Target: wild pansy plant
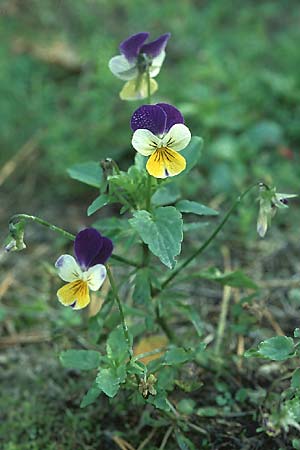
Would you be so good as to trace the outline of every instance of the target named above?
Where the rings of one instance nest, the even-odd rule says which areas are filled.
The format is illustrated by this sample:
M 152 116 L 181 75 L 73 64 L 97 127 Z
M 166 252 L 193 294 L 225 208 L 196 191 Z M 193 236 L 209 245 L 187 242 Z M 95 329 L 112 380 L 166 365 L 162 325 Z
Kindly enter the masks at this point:
M 66 368 L 98 370 L 90 389 L 82 400 L 81 407 L 94 402 L 101 393 L 114 398 L 122 387 L 132 392 L 131 401 L 140 404 L 148 403 L 165 412 L 172 428 L 185 429 L 193 425 L 184 421 L 169 399 L 175 385 L 186 393 L 200 386 L 196 379 L 185 381 L 181 370 L 185 363 L 201 364 L 205 347 L 202 322 L 195 308 L 173 288 L 188 266 L 199 257 L 214 240 L 245 196 L 256 187 L 260 193 L 260 206 L 258 232 L 263 237 L 274 208 L 286 207 L 286 199 L 295 195 L 277 194 L 275 188 L 255 183 L 238 196 L 228 211 L 205 240 L 200 236 L 201 245 L 197 246 L 181 262 L 177 261 L 185 234 L 202 226 L 201 219 L 205 216 L 217 217 L 219 212 L 198 202 L 184 199 L 181 190 L 183 182 L 188 183 L 189 171 L 195 170 L 201 155 L 202 139 L 191 135 L 181 113 L 175 106 L 160 102 L 151 105 L 151 95 L 158 87 L 152 78 L 158 74 L 165 56 L 165 47 L 170 35 L 166 33 L 153 42 L 146 43 L 149 33 L 139 33 L 125 40 L 120 46 L 121 55 L 113 58 L 109 65 L 114 74 L 127 81 L 121 93 L 122 99 L 148 98 L 148 104 L 136 108 L 128 125 L 128 143 L 131 137 L 130 126 L 133 133 L 131 158 L 135 153 L 134 163 L 125 171 L 121 170 L 115 161 L 108 158 L 104 161 L 89 161 L 83 164 L 77 164 L 69 169 L 70 177 L 98 189 L 97 196 L 86 212 L 90 217 L 107 205 L 116 204 L 121 212 L 112 218 L 96 220 L 92 227 L 80 231 L 76 236 L 38 217 L 20 213 L 10 219 L 10 239 L 7 244 L 7 250 L 22 250 L 25 246 L 23 239 L 25 222 L 32 221 L 45 226 L 74 242 L 74 257 L 66 254 L 59 257 L 55 264 L 58 274 L 67 284 L 58 290 L 58 299 L 63 305 L 72 307 L 75 313 L 90 304 L 89 290 L 96 291 L 100 289 L 107 274 L 111 288 L 103 307 L 88 323 L 93 331 L 91 344 L 92 350 L 67 350 L 61 354 L 61 361 Z M 256 290 L 257 286 L 241 270 L 223 274 L 216 268 L 198 272 L 199 259 L 193 273 L 188 273 L 188 278 L 205 279 L 240 288 Z M 212 361 L 221 361 L 220 349 L 225 340 L 226 318 L 229 301 L 223 296 Z M 144 335 L 154 337 L 158 334 L 161 347 L 137 354 L 133 340 L 143 342 Z M 176 330 L 176 318 L 179 314 L 188 325 L 188 333 Z M 114 316 L 113 301 L 118 308 L 119 320 Z M 185 214 L 193 215 L 193 222 L 186 222 Z M 116 265 L 123 265 L 123 274 L 117 269 Z M 118 283 L 113 277 L 118 273 Z M 102 344 L 105 339 L 105 352 Z M 150 361 L 147 357 L 156 357 Z M 112 267 L 107 262 L 109 257 Z
M 132 100 L 143 99 L 150 95 L 154 94 L 158 88 L 158 84 L 154 79 L 159 73 L 165 57 L 165 48 L 170 37 L 170 33 L 163 34 L 155 40 L 147 43 L 149 33 L 145 32 L 141 32 L 131 36 L 122 42 L 119 47 L 121 55 L 115 56 L 109 61 L 109 68 L 114 75 L 126 82 L 120 93 L 121 100 Z

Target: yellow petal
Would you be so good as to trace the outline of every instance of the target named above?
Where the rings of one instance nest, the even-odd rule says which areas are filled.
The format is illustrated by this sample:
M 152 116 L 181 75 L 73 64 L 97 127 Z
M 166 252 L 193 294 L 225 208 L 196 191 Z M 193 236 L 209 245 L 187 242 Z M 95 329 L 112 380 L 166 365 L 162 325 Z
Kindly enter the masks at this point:
M 164 178 L 177 175 L 185 169 L 186 165 L 186 161 L 184 157 L 179 154 L 179 153 L 168 148 L 158 148 L 149 158 L 146 167 L 150 175 L 154 176 L 156 178 Z
M 146 98 L 148 94 L 148 90 L 147 79 L 145 75 L 136 78 L 125 83 L 120 93 L 120 98 L 123 100 L 135 100 L 142 99 Z M 151 95 L 158 90 L 158 84 L 154 79 L 150 79 L 150 91 Z
M 65 306 L 69 306 L 75 304 L 73 307 L 75 310 L 84 308 L 89 304 L 90 300 L 89 291 L 88 286 L 86 281 L 80 280 L 76 280 L 67 284 L 61 288 L 57 292 L 58 300 Z

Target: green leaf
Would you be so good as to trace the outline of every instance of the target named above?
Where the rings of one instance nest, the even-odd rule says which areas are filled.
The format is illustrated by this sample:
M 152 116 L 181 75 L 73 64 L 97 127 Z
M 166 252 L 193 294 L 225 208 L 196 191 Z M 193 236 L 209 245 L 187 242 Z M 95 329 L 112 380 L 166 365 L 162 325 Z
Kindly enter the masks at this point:
M 296 450 L 300 450 L 300 439 L 293 439 L 292 442 L 293 448 Z
M 218 269 L 214 267 L 208 268 L 210 269 L 193 274 L 193 277 L 198 277 L 210 280 L 215 281 L 223 285 L 227 285 L 233 287 L 245 288 L 254 289 L 258 289 L 258 286 L 246 275 L 240 270 L 235 271 L 231 272 L 223 273 Z
M 101 356 L 99 352 L 92 350 L 68 350 L 61 353 L 59 357 L 61 362 L 64 367 L 73 369 L 84 370 L 89 370 L 93 369 L 98 368 L 100 364 Z
M 164 364 L 169 365 L 174 365 L 181 364 L 187 361 L 192 359 L 192 355 L 188 352 L 182 348 L 176 347 L 167 351 L 165 355 Z
M 147 161 L 148 158 L 144 156 L 137 152 L 134 159 L 135 165 L 138 169 L 139 170 L 145 170 Z
M 179 153 L 186 159 L 186 168 L 181 175 L 180 175 L 176 177 L 181 177 L 186 175 L 198 162 L 200 158 L 203 144 L 203 140 L 202 138 L 197 136 L 193 136 L 191 140 L 189 145 L 183 150 Z
M 163 264 L 172 269 L 175 265 L 176 262 L 174 258 L 176 256 L 181 252 L 181 244 L 183 237 L 183 223 L 181 215 L 175 208 L 171 206 L 166 207 L 159 207 L 151 214 L 144 210 L 136 211 L 133 218 L 129 220 L 132 227 L 137 231 L 144 243 L 147 244 L 151 252 L 159 258 Z
M 98 388 L 102 391 L 108 396 L 110 397 L 114 397 L 117 393 L 120 387 L 120 378 L 117 373 L 115 369 L 116 368 L 103 368 L 105 369 L 100 369 L 100 370 L 96 378 L 96 383 Z
M 209 215 L 214 216 L 219 214 L 217 211 L 197 202 L 193 201 L 186 200 L 182 200 L 178 202 L 177 202 L 175 206 L 180 212 L 185 213 L 191 213 L 199 215 Z
M 125 338 L 124 333 L 122 326 L 119 326 L 109 334 L 106 345 L 107 354 L 108 358 L 115 362 L 118 365 L 122 364 L 128 357 L 128 346 Z
M 185 315 L 187 318 L 193 325 L 199 337 L 202 337 L 204 329 L 204 325 L 198 313 L 194 308 L 189 305 L 187 305 L 179 304 L 177 307 L 183 315 Z
M 251 357 L 261 358 L 268 359 L 276 361 L 282 361 L 290 358 L 295 355 L 294 348 L 294 342 L 292 338 L 285 336 L 276 336 L 260 343 L 257 349 L 250 349 L 245 352 L 244 356 L 248 358 Z
M 299 389 L 300 387 L 300 368 L 297 368 L 294 372 L 292 376 L 291 384 L 292 388 L 297 389 Z
M 179 430 L 175 430 L 175 437 L 180 450 L 196 450 L 196 448 L 193 443 L 192 441 L 182 434 Z
M 98 398 L 102 391 L 96 384 L 96 381 L 90 388 L 84 396 L 81 401 L 80 406 L 82 408 L 84 408 L 95 402 L 96 399 Z
M 103 194 L 99 196 L 89 205 L 87 212 L 87 215 L 90 216 L 100 209 L 104 206 L 105 206 L 109 203 L 109 199 L 107 195 L 105 194 Z
M 132 297 L 135 303 L 138 304 L 146 304 L 150 302 L 151 300 L 151 281 L 149 268 L 142 268 L 137 271 L 137 272 L 135 280 L 135 286 Z
M 81 182 L 99 189 L 103 180 L 103 171 L 99 163 L 95 161 L 90 161 L 83 163 L 74 165 L 67 170 L 70 177 Z
M 196 414 L 202 417 L 213 417 L 219 414 L 220 412 L 220 410 L 214 407 L 202 407 L 197 409 Z
M 186 398 L 181 400 L 180 400 L 177 405 L 177 408 L 180 413 L 189 415 L 193 413 L 195 408 L 196 403 L 195 400 Z
M 171 182 L 172 183 L 167 183 L 161 187 L 153 194 L 152 199 L 152 203 L 158 206 L 162 206 L 174 203 L 180 196 L 180 191 L 178 187 L 175 183 Z
M 170 411 L 170 407 L 166 397 L 167 393 L 164 391 L 159 391 L 156 396 L 150 396 L 147 401 L 149 403 L 153 405 L 158 409 L 168 412 Z
M 201 222 L 200 221 L 196 222 L 184 223 L 183 228 L 184 233 L 192 231 L 199 230 L 203 229 L 210 225 L 212 225 L 208 222 Z

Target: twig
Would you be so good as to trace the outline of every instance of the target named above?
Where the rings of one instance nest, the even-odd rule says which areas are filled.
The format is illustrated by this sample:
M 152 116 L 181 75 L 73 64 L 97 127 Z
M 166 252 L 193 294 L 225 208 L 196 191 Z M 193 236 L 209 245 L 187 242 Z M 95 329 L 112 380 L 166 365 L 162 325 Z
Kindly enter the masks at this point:
M 223 295 L 219 320 L 216 340 L 215 347 L 215 351 L 216 355 L 219 355 L 221 346 L 222 339 L 223 339 L 226 326 L 227 317 L 229 306 L 230 299 L 231 295 L 231 286 L 224 286 Z M 224 262 L 224 272 L 231 271 L 230 255 L 227 247 L 223 247 L 222 250 Z
M 117 436 L 113 436 L 112 439 L 119 447 L 122 450 L 135 450 L 135 448 L 129 443 L 123 439 Z
M 285 334 L 278 323 L 277 322 L 270 311 L 266 308 L 264 308 L 263 311 L 263 315 L 268 321 L 274 330 L 277 334 L 277 335 L 284 336 Z
M 43 342 L 50 341 L 51 337 L 49 333 L 42 333 L 40 334 L 21 334 L 13 335 L 8 337 L 4 337 L 0 339 L 0 347 L 5 347 L 17 345 L 22 344 L 29 344 Z
M 2 281 L 0 285 L 0 299 L 3 297 L 9 288 L 13 283 L 14 282 L 14 278 L 12 274 L 10 273 L 9 272 L 6 276 Z
M 171 434 L 173 431 L 173 426 L 170 426 L 165 434 L 161 444 L 159 448 L 159 450 L 163 450 L 165 447 Z
M 277 288 L 293 288 L 300 287 L 300 278 L 292 278 L 290 279 L 277 279 L 262 281 L 259 282 L 259 286 L 262 288 L 270 289 Z

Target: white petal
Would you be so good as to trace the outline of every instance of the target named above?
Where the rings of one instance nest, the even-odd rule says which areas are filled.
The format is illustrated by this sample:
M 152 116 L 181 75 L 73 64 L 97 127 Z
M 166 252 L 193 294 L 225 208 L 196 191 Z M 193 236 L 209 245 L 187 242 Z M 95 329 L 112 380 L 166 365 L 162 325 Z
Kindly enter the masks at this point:
M 132 144 L 136 151 L 141 154 L 145 156 L 149 156 L 158 148 L 156 147 L 160 147 L 161 140 L 150 131 L 146 129 L 139 129 L 134 132 L 132 139 Z
M 129 62 L 123 55 L 119 55 L 114 57 L 110 59 L 109 64 L 109 68 L 114 75 L 123 80 L 130 80 L 136 78 L 138 75 L 138 71 L 135 60 L 134 62 Z
M 150 67 L 150 75 L 152 78 L 156 77 L 159 73 L 164 60 L 166 55 L 165 51 L 162 51 L 157 57 L 153 58 L 152 63 Z
M 97 265 L 91 267 L 85 274 L 89 289 L 93 291 L 97 291 L 102 285 L 106 277 L 106 270 L 105 266 L 101 264 L 97 264 Z
M 168 133 L 164 136 L 162 144 L 163 147 L 167 147 L 171 149 L 176 151 L 180 151 L 184 149 L 189 143 L 191 139 L 191 133 L 189 129 L 183 124 L 174 124 L 170 129 Z
M 82 275 L 82 271 L 80 267 L 73 256 L 66 254 L 64 254 L 59 257 L 55 264 L 55 266 L 61 279 L 67 282 L 71 282 L 81 278 Z

